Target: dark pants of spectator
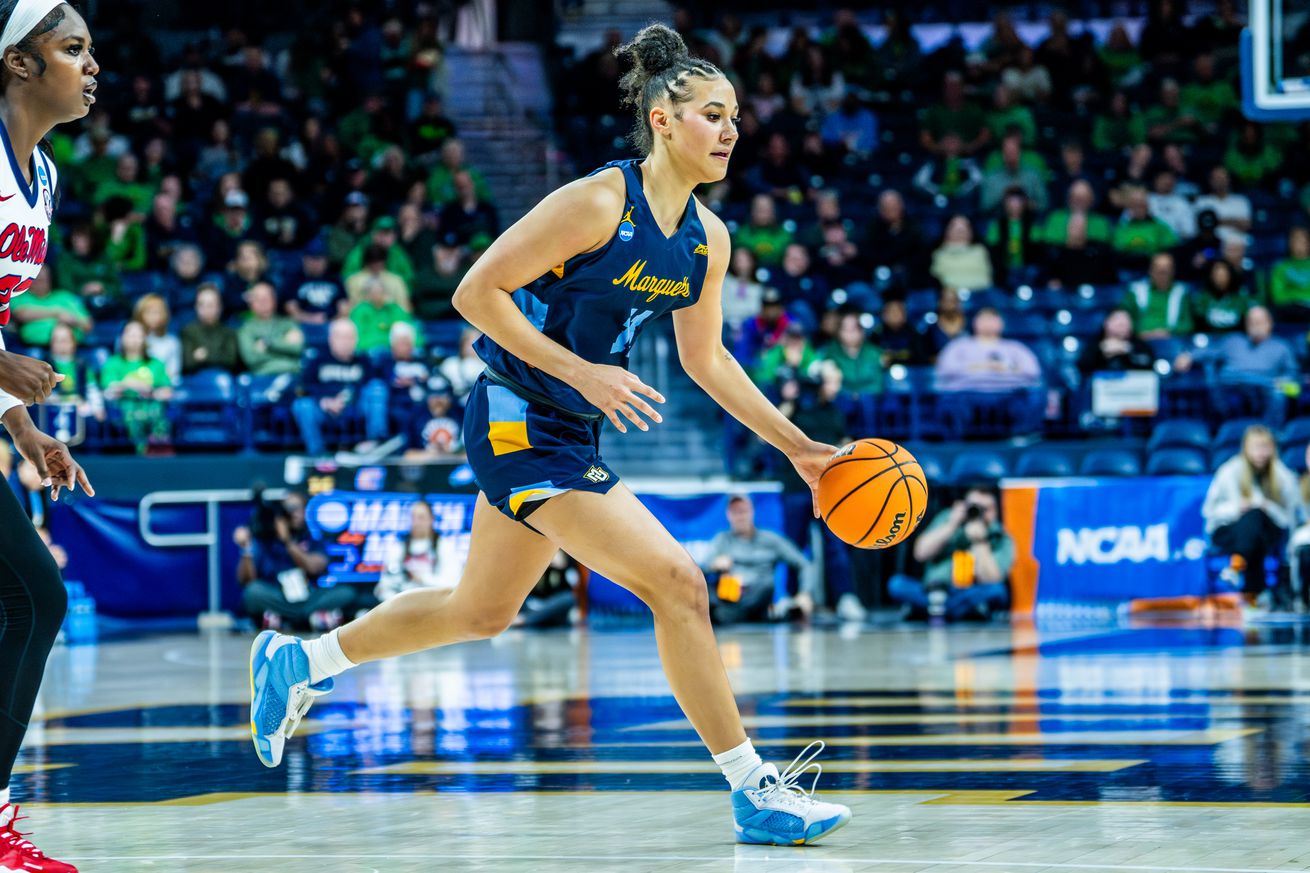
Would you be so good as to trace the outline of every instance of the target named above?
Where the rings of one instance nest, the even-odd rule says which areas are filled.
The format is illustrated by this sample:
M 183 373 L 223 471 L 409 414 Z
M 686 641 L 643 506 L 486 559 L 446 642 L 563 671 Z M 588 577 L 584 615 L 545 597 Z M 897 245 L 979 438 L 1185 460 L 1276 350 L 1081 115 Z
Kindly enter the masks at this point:
M 9 786 L 11 772 L 25 734 L 46 666 L 47 657 L 55 641 L 66 613 L 68 597 L 57 565 L 25 514 L 12 489 L 5 484 L 0 490 L 0 675 L 5 677 L 0 687 L 0 790 Z
M 823 546 L 824 587 L 827 604 L 832 607 L 842 595 L 853 590 L 850 554 L 850 547 L 840 540 L 824 525 L 820 522 Z M 784 526 L 785 534 L 802 551 L 811 545 L 810 533 L 811 523 L 814 522 L 811 492 L 783 493 Z
M 258 620 L 267 612 L 272 612 L 293 626 L 306 630 L 310 625 L 310 617 L 314 612 L 340 610 L 347 620 L 353 617 L 352 608 L 366 608 L 356 605 L 357 593 L 351 585 L 340 585 L 322 588 L 311 587 L 307 599 L 296 602 L 287 601 L 280 584 L 253 579 L 242 591 L 242 603 L 246 613 Z
M 712 621 L 716 624 L 728 624 L 766 621 L 769 617 L 768 613 L 773 601 L 774 587 L 772 583 L 745 587 L 741 592 L 740 598 L 735 602 L 722 600 L 717 595 L 716 582 L 710 581 L 710 605 Z
M 945 608 L 945 617 L 950 620 L 959 620 L 977 611 L 989 616 L 997 610 L 1005 609 L 1009 602 L 1008 586 L 1003 583 L 977 583 L 965 588 L 948 587 Z M 906 575 L 899 574 L 890 578 L 888 588 L 890 599 L 909 605 L 913 611 L 927 611 L 929 603 L 928 591 L 923 582 Z
M 529 597 L 520 612 L 520 626 L 540 628 L 569 626 L 569 614 L 576 602 L 573 590 L 562 590 L 545 597 Z
M 370 440 L 384 440 L 389 432 L 389 404 L 390 390 L 382 380 L 373 380 L 363 387 L 355 408 L 347 407 L 342 416 L 360 414 L 364 420 L 366 437 Z M 332 416 L 321 407 L 315 398 L 301 396 L 292 403 L 292 413 L 297 423 L 308 455 L 323 455 L 326 447 L 322 432 L 323 423 Z
M 1221 551 L 1242 556 L 1246 563 L 1244 583 L 1244 591 L 1248 594 L 1260 594 L 1266 589 L 1265 570 L 1266 555 L 1279 553 L 1285 532 L 1275 524 L 1266 513 L 1258 509 L 1250 509 L 1234 523 L 1216 528 L 1211 537 L 1213 545 Z

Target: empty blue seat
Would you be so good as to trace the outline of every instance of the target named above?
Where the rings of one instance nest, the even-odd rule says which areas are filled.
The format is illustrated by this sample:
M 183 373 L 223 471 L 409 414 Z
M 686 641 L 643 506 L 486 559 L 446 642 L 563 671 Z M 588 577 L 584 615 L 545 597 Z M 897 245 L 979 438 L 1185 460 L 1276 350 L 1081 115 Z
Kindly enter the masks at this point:
M 917 450 L 910 450 L 920 465 L 931 488 L 933 484 L 945 484 L 947 480 L 946 471 L 938 457 L 929 451 Z
M 966 450 L 958 454 L 951 465 L 949 476 L 952 482 L 959 484 L 993 482 L 1008 476 L 1009 466 L 1004 456 L 992 451 L 982 450 Z
M 1040 446 L 1020 452 L 1014 470 L 1015 476 L 1028 477 L 1066 477 L 1075 475 L 1075 465 L 1067 453 L 1059 449 Z
M 1141 474 L 1141 466 L 1137 454 L 1128 450 L 1114 449 L 1102 449 L 1092 451 L 1085 455 L 1080 465 L 1080 474 L 1086 476 L 1136 476 Z
M 1261 424 L 1260 420 L 1249 418 L 1226 420 L 1220 426 L 1212 442 L 1216 446 L 1226 447 L 1235 445 L 1240 446 L 1245 431 L 1251 426 Z
M 1303 452 L 1305 445 L 1310 442 L 1310 417 L 1294 419 L 1285 426 L 1279 436 L 1280 445 L 1285 453 L 1290 453 L 1295 451 Z
M 1146 471 L 1147 475 L 1193 475 L 1204 474 L 1208 472 L 1207 458 L 1201 449 L 1193 447 L 1170 447 L 1153 452 L 1148 458 Z
M 1179 447 L 1198 449 L 1207 449 L 1211 444 L 1211 437 L 1208 425 L 1204 421 L 1189 419 L 1177 419 L 1158 423 L 1152 432 L 1147 449 L 1148 453 L 1152 454 L 1161 449 Z

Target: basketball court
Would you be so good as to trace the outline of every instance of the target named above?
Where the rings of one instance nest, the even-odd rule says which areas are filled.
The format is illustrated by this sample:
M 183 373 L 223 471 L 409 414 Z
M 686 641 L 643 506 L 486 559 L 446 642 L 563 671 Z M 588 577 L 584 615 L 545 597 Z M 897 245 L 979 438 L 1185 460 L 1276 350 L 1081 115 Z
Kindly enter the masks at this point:
M 827 740 L 821 789 L 855 811 L 854 822 L 823 844 L 797 850 L 735 845 L 722 778 L 668 694 L 649 631 L 523 633 L 358 669 L 310 714 L 278 770 L 263 769 L 249 746 L 245 639 L 188 635 L 60 649 L 52 660 L 42 720 L 20 759 L 17 785 L 51 841 L 84 870 L 288 871 L 571 870 L 988 871 L 1249 871 L 1310 869 L 1310 775 L 1304 751 L 1310 739 L 1310 624 L 1230 628 L 1180 627 L 1044 632 L 998 626 L 800 630 L 782 627 L 722 634 L 722 648 L 750 730 L 765 756 L 785 764 L 814 738 Z

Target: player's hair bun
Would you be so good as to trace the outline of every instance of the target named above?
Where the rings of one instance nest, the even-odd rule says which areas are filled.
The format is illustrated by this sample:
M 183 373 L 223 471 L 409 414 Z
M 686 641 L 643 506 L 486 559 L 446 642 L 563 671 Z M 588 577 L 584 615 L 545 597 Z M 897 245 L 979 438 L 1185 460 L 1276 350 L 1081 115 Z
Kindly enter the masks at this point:
M 645 83 L 676 66 L 678 62 L 689 58 L 687 46 L 680 35 L 666 25 L 653 23 L 640 30 L 632 41 L 620 47 L 616 53 L 631 60 L 632 66 L 631 74 L 625 78 L 630 84 L 625 97 L 631 103 L 639 103 Z

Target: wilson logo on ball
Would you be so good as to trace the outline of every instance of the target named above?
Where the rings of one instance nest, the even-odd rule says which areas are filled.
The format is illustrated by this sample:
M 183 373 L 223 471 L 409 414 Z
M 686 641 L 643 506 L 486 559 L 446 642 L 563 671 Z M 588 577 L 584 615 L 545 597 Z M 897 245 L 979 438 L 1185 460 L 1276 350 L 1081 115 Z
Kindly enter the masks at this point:
M 879 439 L 861 439 L 842 447 L 831 456 L 818 483 L 818 501 L 821 517 L 830 530 L 842 541 L 861 548 L 877 549 L 895 546 L 912 534 L 922 519 L 928 500 L 928 488 L 922 467 L 910 452 L 892 441 Z

